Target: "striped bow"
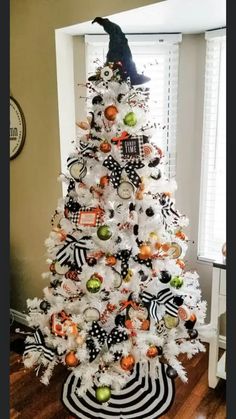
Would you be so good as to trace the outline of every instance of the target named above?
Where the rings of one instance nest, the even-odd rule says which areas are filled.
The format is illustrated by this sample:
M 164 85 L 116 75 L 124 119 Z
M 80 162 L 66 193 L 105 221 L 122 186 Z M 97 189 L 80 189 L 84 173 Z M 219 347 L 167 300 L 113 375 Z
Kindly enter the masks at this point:
M 45 346 L 45 341 L 42 332 L 38 329 L 37 329 L 34 334 L 35 343 L 26 343 L 25 348 L 24 355 L 26 355 L 31 352 L 42 352 L 44 356 L 48 361 L 52 361 L 55 355 L 54 351 L 50 349 Z
M 111 182 L 116 189 L 120 185 L 121 175 L 122 171 L 125 170 L 131 182 L 137 187 L 138 187 L 141 182 L 141 179 L 134 169 L 139 169 L 145 166 L 141 161 L 142 160 L 134 161 L 129 161 L 122 167 L 110 154 L 107 159 L 103 162 L 103 165 L 107 168 L 112 171 L 110 178 Z
M 157 321 L 159 321 L 162 317 L 159 312 L 159 306 L 164 304 L 166 313 L 174 317 L 177 317 L 178 313 L 178 306 L 173 302 L 174 296 L 169 288 L 167 288 L 162 290 L 155 296 L 147 292 L 143 292 L 140 296 L 142 301 L 145 305 L 145 302 L 149 307 L 149 313 L 152 318 Z
M 78 240 L 74 237 L 73 236 L 68 234 L 66 239 L 65 241 L 65 245 L 57 252 L 56 257 L 59 263 L 62 265 L 69 264 L 67 263 L 71 261 L 71 249 L 73 252 L 74 260 L 77 264 L 78 270 L 81 270 L 83 265 L 86 263 L 87 253 L 87 251 L 91 249 L 90 248 L 88 244 L 89 236 L 85 236 Z
M 80 146 L 80 153 L 85 157 L 94 157 L 94 155 L 98 149 L 98 147 L 97 146 L 93 144 L 80 141 L 79 148 Z

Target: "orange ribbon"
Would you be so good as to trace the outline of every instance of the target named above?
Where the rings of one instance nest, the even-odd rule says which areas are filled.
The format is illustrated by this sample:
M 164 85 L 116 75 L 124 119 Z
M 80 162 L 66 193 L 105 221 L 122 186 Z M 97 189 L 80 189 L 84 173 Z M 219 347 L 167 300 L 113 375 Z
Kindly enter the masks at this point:
M 132 301 L 127 301 L 128 300 L 124 301 L 121 301 L 120 304 L 122 305 L 119 311 L 122 311 L 129 306 L 132 306 L 135 310 L 139 308 L 139 306 L 136 302 Z
M 123 131 L 119 137 L 116 137 L 112 138 L 113 143 L 114 142 L 117 142 L 117 147 L 120 147 L 121 142 L 129 137 L 129 134 L 125 131 Z

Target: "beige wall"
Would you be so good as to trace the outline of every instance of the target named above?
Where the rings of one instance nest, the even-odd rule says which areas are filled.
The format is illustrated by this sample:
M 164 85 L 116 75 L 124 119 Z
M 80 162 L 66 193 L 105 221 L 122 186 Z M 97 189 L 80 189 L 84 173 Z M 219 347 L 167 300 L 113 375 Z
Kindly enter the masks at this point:
M 46 281 L 41 278 L 41 273 L 47 269 L 44 242 L 49 233 L 50 225 L 50 218 L 56 206 L 57 200 L 61 194 L 61 186 L 56 182 L 60 169 L 59 140 L 56 71 L 55 46 L 55 29 L 90 20 L 97 16 L 104 16 L 157 2 L 150 0 L 121 0 L 115 3 L 108 0 L 11 0 L 10 41 L 10 84 L 11 92 L 19 102 L 25 114 L 27 129 L 26 143 L 20 155 L 15 159 L 11 161 L 10 168 L 11 206 L 10 220 L 11 266 L 11 307 L 22 312 L 26 308 L 25 299 L 42 295 L 42 287 L 46 286 Z

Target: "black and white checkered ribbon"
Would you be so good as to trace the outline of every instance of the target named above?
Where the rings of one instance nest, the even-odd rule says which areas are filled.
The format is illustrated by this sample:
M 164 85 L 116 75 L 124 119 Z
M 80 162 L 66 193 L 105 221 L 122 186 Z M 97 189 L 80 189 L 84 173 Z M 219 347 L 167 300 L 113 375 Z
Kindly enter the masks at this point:
M 140 296 L 141 299 L 143 303 L 148 305 L 149 307 L 149 313 L 152 318 L 157 321 L 159 321 L 162 317 L 163 316 L 159 313 L 159 309 L 160 305 L 164 305 L 166 313 L 174 317 L 177 317 L 178 313 L 178 306 L 173 302 L 174 296 L 169 288 L 165 288 L 158 293 L 157 296 L 155 296 L 149 293 L 144 291 Z
M 25 348 L 24 355 L 26 355 L 30 353 L 31 352 L 41 352 L 48 361 L 52 361 L 55 355 L 55 352 L 47 347 L 45 345 L 45 341 L 42 333 L 38 328 L 34 334 L 35 343 L 26 343 Z
M 88 245 L 88 240 L 90 237 L 85 236 L 78 240 L 74 237 L 68 234 L 66 239 L 65 241 L 65 245 L 57 252 L 56 257 L 59 263 L 62 265 L 68 264 L 68 263 L 71 259 L 71 249 L 73 252 L 74 260 L 76 263 L 79 270 L 80 268 L 80 271 L 82 267 L 86 262 L 87 251 L 90 250 L 90 249 Z
M 103 165 L 107 168 L 112 171 L 110 178 L 111 182 L 116 189 L 120 185 L 121 175 L 122 171 L 125 170 L 131 182 L 137 187 L 138 187 L 141 182 L 141 179 L 134 169 L 139 169 L 145 166 L 141 161 L 141 160 L 127 162 L 123 167 L 110 155 L 109 155 L 107 159 L 103 162 Z

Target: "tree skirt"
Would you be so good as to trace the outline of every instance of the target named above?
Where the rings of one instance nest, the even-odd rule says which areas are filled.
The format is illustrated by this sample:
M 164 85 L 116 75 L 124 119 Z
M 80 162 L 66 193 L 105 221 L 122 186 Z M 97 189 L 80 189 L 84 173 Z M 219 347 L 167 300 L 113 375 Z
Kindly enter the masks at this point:
M 63 387 L 62 400 L 67 409 L 75 416 L 80 419 L 137 419 L 156 419 L 165 413 L 171 407 L 174 397 L 175 389 L 174 384 L 174 380 L 170 378 L 166 375 L 167 364 L 160 364 L 159 375 L 157 379 L 151 377 L 146 370 L 137 363 L 134 372 L 126 386 L 120 392 L 112 390 L 112 395 L 107 405 L 101 404 L 96 400 L 95 393 L 98 383 L 82 397 L 77 396 L 76 390 L 80 385 L 80 379 L 75 376 L 72 372 L 67 378 Z

